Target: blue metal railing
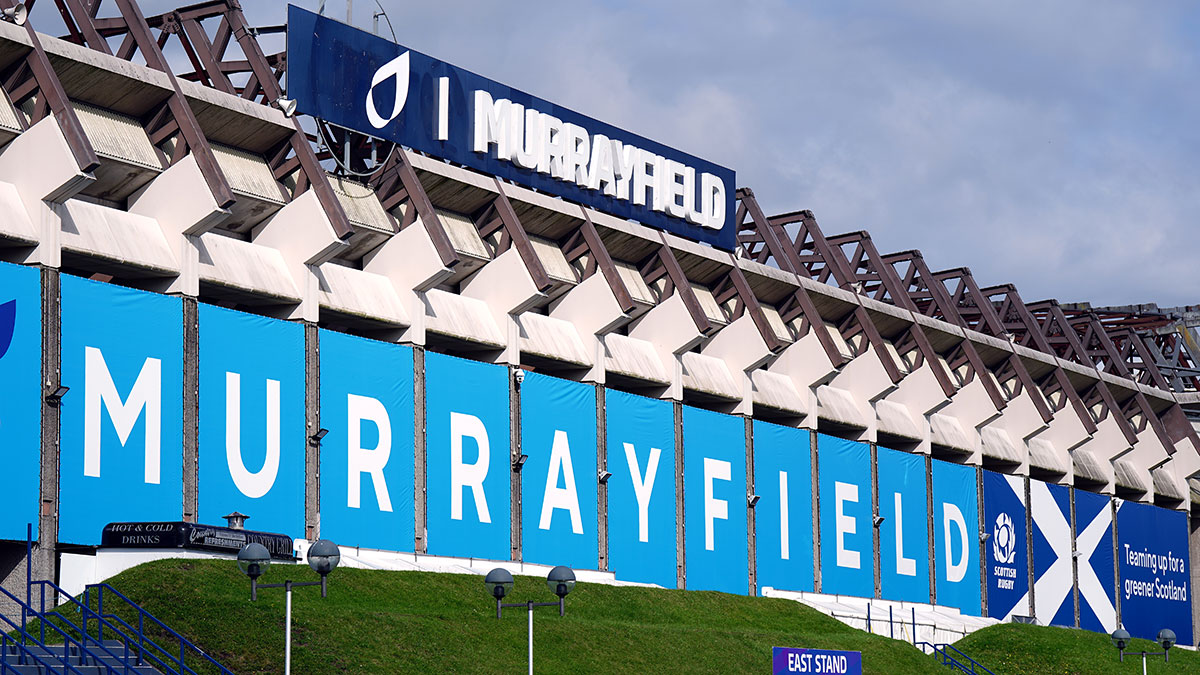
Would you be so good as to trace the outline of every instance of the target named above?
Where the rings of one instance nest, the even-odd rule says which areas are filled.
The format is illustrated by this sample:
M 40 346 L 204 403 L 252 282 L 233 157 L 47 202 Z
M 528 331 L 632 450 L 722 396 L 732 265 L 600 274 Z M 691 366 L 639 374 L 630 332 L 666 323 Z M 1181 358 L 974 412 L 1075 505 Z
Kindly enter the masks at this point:
M 930 648 L 932 654 L 940 659 L 941 664 L 954 668 L 963 673 L 974 675 L 995 675 L 995 673 L 955 647 L 947 643 L 935 644 L 921 641 L 913 644 L 921 649 L 923 653 L 927 653 L 926 648 Z M 957 657 L 951 654 L 952 651 Z
M 24 657 L 33 659 L 36 664 L 46 666 L 49 672 L 69 672 L 83 675 L 78 667 L 86 657 L 94 660 L 96 665 L 104 668 L 106 673 L 118 673 L 110 663 L 100 661 L 94 652 L 87 648 L 84 641 L 88 641 L 86 634 L 80 633 L 84 637 L 82 641 L 47 618 L 46 613 L 38 611 L 21 599 L 0 586 L 0 597 L 5 597 L 22 609 L 22 623 L 18 623 L 0 612 L 0 617 L 12 630 L 17 632 L 21 639 L 17 640 L 5 635 L 4 646 L 14 645 Z M 61 645 L 48 645 L 45 640 L 47 626 L 62 639 L 61 654 L 51 654 L 52 649 Z M 28 631 L 24 624 L 26 615 L 41 619 L 37 636 Z M 102 649 L 115 659 L 123 658 L 101 644 Z M 130 665 L 128 661 L 128 645 L 126 645 L 124 670 L 128 673 Z M 0 671 L 5 672 L 11 668 L 7 663 L 7 651 L 4 651 L 4 666 Z M 31 650 L 29 643 L 47 653 L 40 655 Z M 78 649 L 78 656 L 70 656 L 71 645 Z M 74 631 L 79 628 L 67 621 Z M 72 659 L 80 663 L 71 663 Z
M 217 661 L 189 640 L 108 584 L 91 584 L 85 588 L 84 605 L 89 607 L 92 596 L 96 597 L 97 608 L 94 614 L 99 621 L 99 635 L 102 640 L 105 625 L 116 632 L 124 639 L 132 640 L 136 637 L 139 649 L 143 655 L 156 661 L 163 669 L 183 675 L 192 675 L 197 672 L 185 663 L 189 652 L 200 662 L 196 665 L 207 663 L 223 675 L 234 675 L 232 671 Z M 115 597 L 118 607 L 136 612 L 138 624 L 136 628 L 115 613 L 106 613 L 104 609 L 106 595 Z M 147 624 L 167 634 L 172 642 L 178 645 L 178 656 L 161 647 L 147 636 Z M 113 626 L 114 622 L 125 629 L 126 633 Z M 152 651 L 147 646 L 162 654 L 161 659 Z M 114 602 L 110 599 L 110 609 Z M 162 659 L 172 664 L 168 666 Z
M 7 663 L 8 647 L 14 645 L 24 661 L 45 667 L 47 672 L 82 673 L 70 660 L 75 658 L 80 665 L 99 666 L 108 674 L 122 672 L 128 675 L 132 668 L 148 664 L 162 671 L 176 675 L 199 675 L 192 665 L 209 672 L 214 668 L 221 675 L 234 675 L 231 671 L 187 639 L 108 584 L 95 584 L 85 587 L 83 602 L 49 580 L 32 581 L 32 525 L 27 527 L 26 592 L 24 601 L 0 586 L 0 597 L 7 597 L 21 609 L 20 623 L 0 613 L 0 618 L 18 634 L 19 640 L 6 634 L 1 642 L 5 648 L 0 654 L 0 675 L 5 675 L 14 669 Z M 106 592 L 119 609 L 136 613 L 136 628 L 117 613 L 103 611 Z M 148 628 L 167 635 L 178 647 L 178 652 L 161 647 L 147 633 Z M 47 628 L 62 639 L 61 655 L 51 652 L 57 645 L 46 645 Z M 68 605 L 80 615 L 82 628 L 59 610 Z M 115 653 L 105 641 L 106 629 L 120 646 Z M 38 636 L 33 635 L 28 629 L 29 619 L 39 619 Z M 39 608 L 34 608 L 34 588 L 40 597 Z M 40 655 L 26 643 L 31 643 L 45 653 Z M 47 611 L 47 594 L 55 607 Z M 96 609 L 91 606 L 92 594 L 96 595 Z M 194 654 L 191 667 L 187 662 L 189 653 Z M 73 646 L 78 653 L 69 657 Z M 94 621 L 95 637 L 90 633 Z

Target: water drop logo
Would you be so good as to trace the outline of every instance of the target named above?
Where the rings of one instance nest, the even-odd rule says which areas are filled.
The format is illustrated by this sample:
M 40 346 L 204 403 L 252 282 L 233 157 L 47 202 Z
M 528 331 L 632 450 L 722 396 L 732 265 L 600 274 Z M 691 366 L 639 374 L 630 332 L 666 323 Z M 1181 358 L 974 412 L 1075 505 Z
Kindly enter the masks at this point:
M 406 102 L 409 87 L 410 67 L 410 61 L 409 52 L 407 51 L 380 67 L 373 76 L 366 98 L 366 111 L 369 122 L 376 129 L 381 129 L 400 115 Z M 387 117 L 381 115 L 375 103 L 374 96 L 375 88 L 390 78 L 395 78 L 395 94 L 390 113 Z
M 1015 558 L 1016 549 L 1015 534 L 1012 520 L 1008 514 L 1002 512 L 997 516 L 993 531 L 993 553 L 997 563 L 1002 564 L 1011 564 Z
M 0 305 L 0 359 L 2 359 L 8 351 L 11 346 L 15 328 L 16 308 L 16 300 L 12 300 Z

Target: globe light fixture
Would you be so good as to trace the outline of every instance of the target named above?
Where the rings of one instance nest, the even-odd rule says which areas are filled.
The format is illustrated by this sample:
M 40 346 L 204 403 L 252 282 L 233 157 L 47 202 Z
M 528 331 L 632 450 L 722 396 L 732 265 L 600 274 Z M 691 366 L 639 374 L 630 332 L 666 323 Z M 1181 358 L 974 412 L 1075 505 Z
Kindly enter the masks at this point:
M 320 586 L 322 598 L 327 596 L 327 577 L 339 565 L 341 556 L 339 547 L 333 542 L 322 539 L 313 543 L 308 550 L 307 561 L 311 569 L 320 575 L 320 582 L 294 582 L 288 579 L 284 583 L 259 584 L 258 579 L 267 571 L 271 563 L 270 551 L 262 544 L 257 542 L 246 543 L 238 553 L 237 560 L 240 571 L 251 579 L 251 601 L 256 601 L 258 588 L 284 588 L 286 593 L 285 614 L 285 675 L 290 675 L 291 659 L 291 624 L 292 592 L 294 587 Z
M 503 599 L 510 593 L 513 587 L 513 577 L 505 568 L 495 568 L 486 575 L 484 582 L 490 593 L 496 602 L 496 619 L 502 618 L 502 608 L 526 608 L 528 616 L 528 665 L 530 675 L 533 673 L 533 611 L 535 607 L 547 607 L 558 606 L 561 616 L 565 616 L 565 598 L 574 588 L 576 581 L 575 574 L 571 568 L 559 565 L 551 569 L 546 578 L 547 588 L 558 597 L 558 602 L 539 602 L 527 601 L 523 603 L 504 603 Z

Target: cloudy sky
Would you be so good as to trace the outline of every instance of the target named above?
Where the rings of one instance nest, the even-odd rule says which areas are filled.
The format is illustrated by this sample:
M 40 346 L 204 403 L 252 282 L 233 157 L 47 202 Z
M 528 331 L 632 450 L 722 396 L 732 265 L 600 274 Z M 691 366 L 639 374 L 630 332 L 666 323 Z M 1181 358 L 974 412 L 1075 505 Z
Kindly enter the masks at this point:
M 981 284 L 1015 283 L 1027 301 L 1053 297 L 1066 302 L 1200 304 L 1193 260 L 1200 248 L 1200 124 L 1199 6 L 1183 2 L 1125 3 L 1088 1 L 976 3 L 950 0 L 755 2 L 594 0 L 498 2 L 494 0 L 418 2 L 382 0 L 402 44 L 736 170 L 739 185 L 751 186 L 768 213 L 811 208 L 827 234 L 866 229 L 883 252 L 920 248 L 933 270 L 968 265 Z M 252 24 L 283 23 L 285 2 L 244 0 Z M 355 1 L 355 24 L 370 30 L 374 0 Z M 181 3 L 141 0 L 147 15 Z M 327 14 L 345 18 L 344 0 L 328 0 Z M 33 14 L 37 24 L 53 2 Z M 319 0 L 296 0 L 314 10 Z

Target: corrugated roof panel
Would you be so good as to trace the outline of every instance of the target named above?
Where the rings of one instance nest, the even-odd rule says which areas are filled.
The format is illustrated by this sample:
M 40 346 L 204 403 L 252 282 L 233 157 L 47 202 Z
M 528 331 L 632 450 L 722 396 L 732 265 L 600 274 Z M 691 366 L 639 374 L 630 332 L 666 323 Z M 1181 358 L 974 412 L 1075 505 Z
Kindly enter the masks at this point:
M 490 251 L 479 236 L 478 230 L 473 222 L 464 215 L 441 209 L 434 209 L 443 225 L 454 249 L 458 252 L 480 259 L 487 260 L 491 258 Z
M 635 265 L 615 259 L 614 264 L 621 278 L 634 301 L 645 304 L 652 305 L 656 302 L 655 296 L 647 284 Z
M 783 320 L 779 312 L 774 306 L 763 304 L 761 306 L 765 317 L 773 332 L 778 339 L 783 342 L 790 343 L 796 341 Z
M 329 176 L 329 180 L 334 192 L 352 224 L 389 234 L 393 232 L 392 223 L 373 189 L 342 177 Z
M 219 165 L 227 180 L 231 189 L 236 193 L 281 205 L 285 202 L 278 183 L 275 179 L 267 162 L 260 156 L 230 147 L 213 143 L 211 147 Z
M 561 248 L 556 243 L 537 237 L 530 237 L 532 248 L 543 266 L 548 276 L 554 280 L 570 284 L 577 284 L 577 279 Z
M 98 155 L 136 165 L 161 171 L 164 166 L 143 127 L 137 120 L 111 111 L 76 102 L 71 102 L 76 114 L 91 144 Z
M 697 299 L 706 316 L 711 322 L 722 325 L 727 325 L 729 321 L 717 302 L 711 290 L 704 286 L 696 284 L 690 284 Z

